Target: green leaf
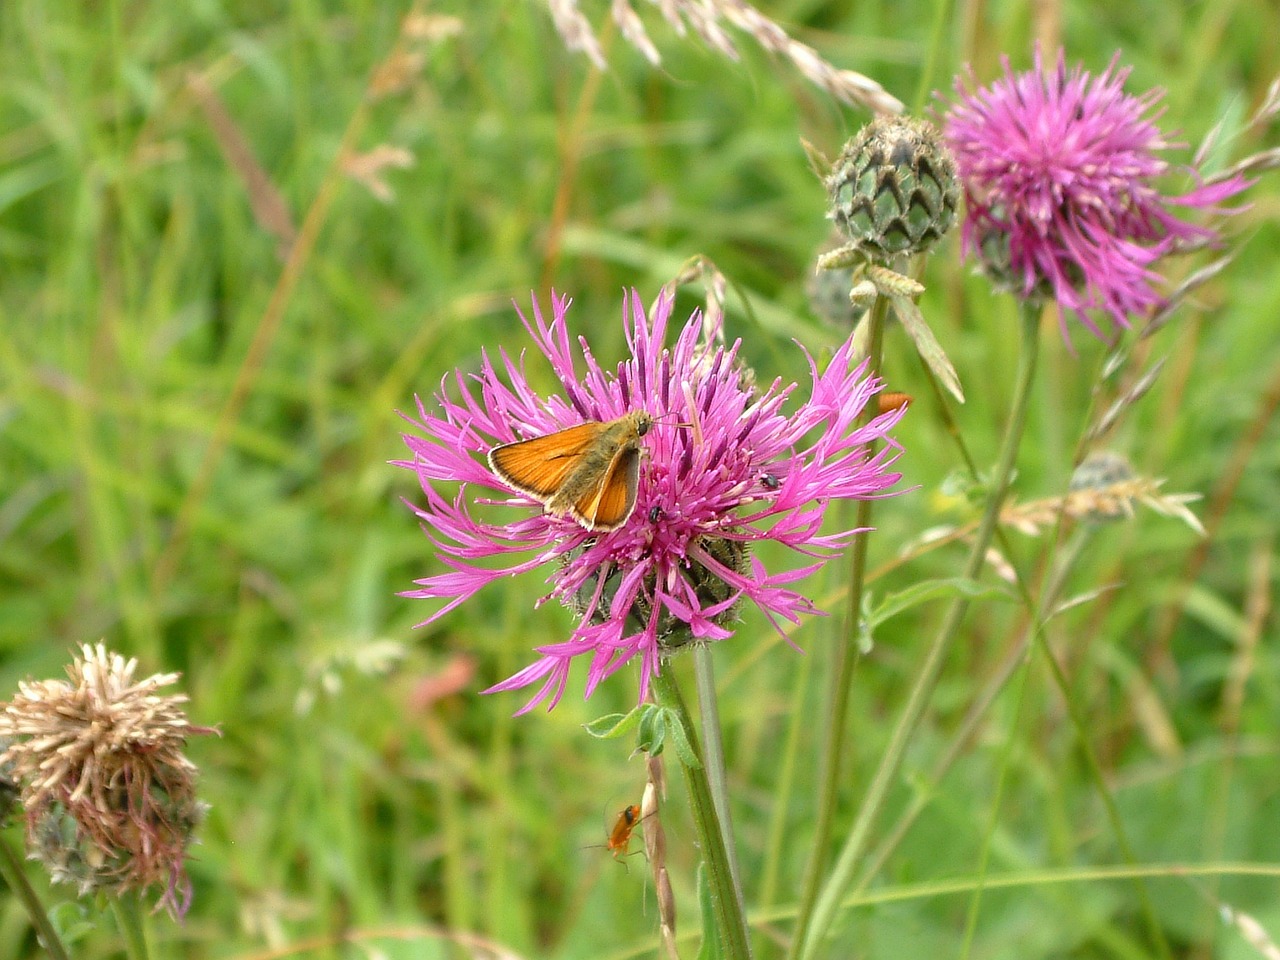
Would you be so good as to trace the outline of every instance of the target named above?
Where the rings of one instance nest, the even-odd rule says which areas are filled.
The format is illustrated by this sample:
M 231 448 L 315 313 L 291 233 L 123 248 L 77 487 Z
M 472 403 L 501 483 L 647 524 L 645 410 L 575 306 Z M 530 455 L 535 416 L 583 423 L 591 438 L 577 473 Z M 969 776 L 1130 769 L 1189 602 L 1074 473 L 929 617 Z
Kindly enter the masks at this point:
M 973 600 L 993 596 L 1012 600 L 1005 588 L 965 578 L 945 578 L 919 582 L 902 591 L 890 594 L 866 616 L 868 630 L 872 630 L 890 618 L 911 608 L 939 597 L 963 596 Z
M 868 590 L 862 595 L 860 614 L 858 620 L 858 630 L 857 645 L 860 653 L 864 656 L 870 654 L 874 646 L 874 628 L 877 623 L 873 620 L 875 599 L 872 590 Z
M 664 749 L 666 728 L 663 710 L 651 704 L 645 704 L 646 709 L 641 717 L 637 741 L 637 748 L 646 752 L 651 756 L 659 756 Z
M 83 941 L 96 930 L 98 925 L 88 908 L 82 903 L 75 901 L 64 901 L 49 908 L 47 912 L 51 924 L 64 945 L 69 947 Z
M 693 748 L 691 743 L 678 715 L 674 711 L 666 710 L 671 737 L 677 756 L 685 767 L 691 769 L 700 769 L 702 765 Z
M 640 723 L 642 707 L 647 705 L 639 705 L 626 714 L 615 713 L 603 716 L 583 725 L 588 734 L 598 739 L 612 739 L 620 737 L 627 733 Z
M 831 174 L 832 163 L 818 147 L 801 137 L 800 142 L 809 163 L 810 168 L 819 181 L 823 181 Z
M 907 297 L 891 297 L 893 308 L 903 327 L 915 345 L 919 354 L 940 382 L 960 403 L 964 403 L 964 397 L 957 374 L 945 352 L 934 336 L 918 306 Z
M 940 485 L 940 490 L 945 496 L 962 498 L 972 505 L 981 505 L 987 498 L 990 488 L 990 477 L 984 472 L 976 478 L 971 475 L 967 469 L 957 468 L 946 475 Z

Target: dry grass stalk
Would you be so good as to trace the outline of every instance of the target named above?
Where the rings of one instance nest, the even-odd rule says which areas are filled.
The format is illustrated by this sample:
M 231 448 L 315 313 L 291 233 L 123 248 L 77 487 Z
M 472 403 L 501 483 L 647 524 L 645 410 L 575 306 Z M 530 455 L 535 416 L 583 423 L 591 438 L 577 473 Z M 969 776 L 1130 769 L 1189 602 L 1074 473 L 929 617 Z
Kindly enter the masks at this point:
M 415 12 L 407 16 L 402 25 L 402 35 L 408 40 L 415 40 L 430 44 L 437 43 L 460 35 L 464 29 L 464 22 L 461 18 L 453 16 L 428 14 Z
M 277 251 L 281 259 L 285 259 L 297 236 L 297 230 L 285 199 L 258 160 L 251 145 L 209 81 L 202 74 L 194 73 L 188 77 L 187 86 L 203 113 L 228 164 L 244 185 L 254 218 L 258 225 L 279 240 Z
M 1280 960 L 1280 949 L 1259 921 L 1249 914 L 1237 911 L 1223 903 L 1218 906 L 1219 916 L 1225 924 L 1235 927 L 1245 941 L 1252 947 L 1266 960 Z
M 1256 130 L 1268 126 L 1280 112 L 1280 76 L 1271 82 L 1261 103 L 1243 126 L 1243 131 Z M 1253 173 L 1272 168 L 1280 151 L 1266 150 L 1246 158 L 1227 170 L 1221 171 L 1209 178 L 1207 182 L 1219 182 L 1229 179 L 1237 173 Z M 1217 146 L 1223 130 L 1224 121 L 1219 121 L 1206 135 L 1196 151 L 1193 162 L 1196 167 L 1202 165 Z
M 410 12 L 404 19 L 396 46 L 378 66 L 369 84 L 368 95 L 371 99 L 376 100 L 405 92 L 411 88 L 425 65 L 428 54 L 433 47 L 462 33 L 464 26 L 463 21 L 457 17 Z
M 1276 77 L 1269 86 L 1267 93 L 1251 121 L 1252 124 L 1260 124 L 1268 122 L 1280 112 L 1280 77 Z
M 660 54 L 650 39 L 640 18 L 630 6 L 627 0 L 613 0 L 612 7 L 613 16 L 624 39 L 643 54 L 652 66 L 657 66 L 661 60 Z
M 1146 394 L 1154 384 L 1165 362 L 1163 358 L 1158 361 L 1131 386 L 1107 409 L 1099 420 L 1087 433 L 1084 442 L 1088 447 L 1104 436 L 1118 423 L 1122 416 Z
M 548 6 L 555 26 L 566 46 L 571 52 L 584 52 L 598 69 L 604 70 L 607 66 L 602 49 L 594 33 L 590 23 L 578 8 L 577 0 L 548 0 Z
M 751 35 L 766 50 L 791 61 L 809 81 L 844 103 L 863 106 L 877 114 L 900 114 L 904 108 L 902 103 L 887 93 L 880 84 L 855 71 L 836 68 L 825 60 L 812 48 L 791 38 L 779 27 L 744 0 L 715 0 L 715 5 L 729 22 Z
M 1234 259 L 1234 254 L 1227 254 L 1189 275 L 1171 291 L 1164 306 L 1155 313 L 1139 335 L 1140 340 L 1148 338 L 1166 325 L 1173 315 L 1187 300 L 1193 292 L 1223 271 Z
M 1280 148 L 1272 148 L 1251 154 L 1233 165 L 1204 179 L 1206 184 L 1214 184 L 1228 180 L 1238 175 L 1249 177 L 1280 167 Z
M 363 154 L 352 153 L 345 155 L 341 160 L 341 170 L 348 176 L 368 189 L 373 196 L 384 203 L 391 203 L 394 199 L 394 192 L 383 176 L 388 169 L 407 169 L 414 165 L 414 156 L 405 148 L 382 144 Z
M 168 537 L 155 561 L 150 582 L 150 596 L 159 603 L 176 574 L 197 515 L 209 495 L 219 463 L 227 448 L 245 405 L 261 379 L 271 347 L 300 280 L 309 263 L 338 192 L 341 177 L 340 160 L 346 153 L 354 150 L 367 125 L 373 100 L 371 83 L 344 128 L 332 162 L 326 170 L 301 222 L 296 241 L 290 245 L 283 266 L 255 328 L 228 395 L 221 406 L 195 475 L 183 496 L 171 523 Z M 407 24 L 420 14 L 419 6 L 426 0 L 414 0 L 414 6 L 401 23 Z M 406 41 L 403 28 L 396 41 L 396 50 Z
M 1205 531 L 1199 520 L 1185 505 L 1202 499 L 1199 493 L 1165 494 L 1160 489 L 1166 480 L 1134 477 L 1100 487 L 1071 490 L 1064 496 L 1046 498 L 1020 504 L 1012 503 L 1001 511 L 1000 522 L 1033 537 L 1055 524 L 1060 515 L 1069 520 L 1096 522 L 1132 518 L 1135 504 L 1144 505 L 1163 515 L 1180 519 L 1203 537 Z
M 877 114 L 900 114 L 904 105 L 875 81 L 855 71 L 835 67 L 809 46 L 791 38 L 782 28 L 744 0 L 653 0 L 663 18 L 679 36 L 691 31 L 709 48 L 732 60 L 738 60 L 738 51 L 720 23 L 725 22 L 750 36 L 765 50 L 788 61 L 809 81 L 844 103 L 862 106 Z M 547 0 L 552 19 L 568 49 L 585 53 L 600 70 L 606 67 L 603 51 L 589 21 L 579 8 L 578 0 Z M 623 38 L 638 50 L 655 66 L 660 63 L 660 56 L 629 0 L 612 0 L 610 12 Z
M 724 323 L 724 310 L 727 294 L 727 278 L 712 261 L 701 255 L 694 255 L 685 262 L 677 274 L 663 286 L 662 295 L 673 298 L 679 287 L 699 281 L 704 285 L 706 295 L 700 343 L 708 355 L 725 344 Z
M 644 841 L 646 854 L 653 875 L 660 920 L 660 937 L 667 960 L 680 960 L 676 944 L 676 907 L 674 895 L 666 866 L 666 840 L 660 817 L 660 800 L 666 796 L 665 768 L 661 757 L 647 756 L 646 763 L 648 778 L 642 798 L 640 819 L 644 826 Z
M 1256 669 L 1258 647 L 1264 636 L 1272 610 L 1271 590 L 1274 543 L 1269 537 L 1258 542 L 1251 553 L 1249 565 L 1250 575 L 1241 629 L 1222 698 L 1221 725 L 1224 732 L 1234 738 L 1239 730 L 1247 686 Z

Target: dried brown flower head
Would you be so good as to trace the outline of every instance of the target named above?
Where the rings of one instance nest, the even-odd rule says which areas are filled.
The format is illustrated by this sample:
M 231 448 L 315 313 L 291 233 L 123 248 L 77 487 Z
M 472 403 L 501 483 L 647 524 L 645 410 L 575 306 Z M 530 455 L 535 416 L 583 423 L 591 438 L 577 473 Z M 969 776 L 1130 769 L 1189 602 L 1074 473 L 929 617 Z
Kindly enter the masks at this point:
M 0 759 L 19 783 L 34 858 L 46 864 L 55 881 L 76 884 L 81 894 L 101 890 L 116 894 L 160 884 L 165 888 L 160 903 L 181 916 L 190 902 L 190 885 L 184 870 L 185 851 L 205 808 L 195 797 L 195 767 L 182 752 L 188 737 L 217 731 L 191 725 L 182 710 L 186 696 L 156 692 L 179 679 L 175 672 L 134 680 L 137 661 L 110 653 L 101 645 L 86 646 L 67 669 L 69 680 L 25 681 L 0 714 L 0 737 L 10 740 Z

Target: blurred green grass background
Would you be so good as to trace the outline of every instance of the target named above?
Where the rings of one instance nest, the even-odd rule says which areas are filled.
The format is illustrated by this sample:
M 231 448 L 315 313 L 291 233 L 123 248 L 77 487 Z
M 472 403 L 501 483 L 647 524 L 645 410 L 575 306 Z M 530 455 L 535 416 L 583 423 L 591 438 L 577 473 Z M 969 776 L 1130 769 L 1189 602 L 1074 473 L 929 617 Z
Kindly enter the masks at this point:
M 459 18 L 458 35 L 426 44 L 401 93 L 369 99 L 369 79 L 394 47 L 407 5 L 364 2 L 126 4 L 10 1 L 0 6 L 0 692 L 27 677 L 59 676 L 75 645 L 98 640 L 141 659 L 141 673 L 182 670 L 193 720 L 223 732 L 190 745 L 211 810 L 191 865 L 196 901 L 185 924 L 153 923 L 163 950 L 182 957 L 474 955 L 426 928 L 480 935 L 528 958 L 655 956 L 657 918 L 640 857 L 625 872 L 597 848 L 616 809 L 638 800 L 644 767 L 622 743 L 589 741 L 580 724 L 635 702 L 634 675 L 625 672 L 582 704 L 580 677 L 555 712 L 512 719 L 519 695 L 476 696 L 571 629 L 568 611 L 532 605 L 546 589 L 537 576 L 502 584 L 428 629 L 413 629 L 433 608 L 395 595 L 439 566 L 401 497 L 415 497 L 416 478 L 387 464 L 404 453 L 398 415 L 486 348 L 528 346 L 512 307 L 556 289 L 574 295 L 571 322 L 606 363 L 621 357 L 620 292 L 633 285 L 649 300 L 689 255 L 706 254 L 730 277 L 729 330 L 761 377 L 804 378 L 799 340 L 819 354 L 836 335 L 808 314 L 802 286 L 828 223 L 799 138 L 833 154 L 866 117 L 836 105 L 740 35 L 736 65 L 646 19 L 665 59 L 656 71 L 606 27 L 607 74 L 565 51 L 541 3 L 431 4 L 424 13 Z M 1218 492 L 1210 540 L 1148 510 L 1094 534 L 1065 593 L 1116 587 L 1053 619 L 1049 632 L 1140 864 L 1280 859 L 1279 678 L 1272 613 L 1280 451 L 1270 414 L 1279 395 L 1280 191 L 1267 175 L 1227 226 L 1236 261 L 1143 350 L 1167 368 L 1110 442 L 1172 491 Z M 1003 697 L 872 888 L 903 898 L 847 912 L 831 956 L 944 956 L 959 951 L 968 899 L 927 886 L 975 872 L 1000 771 L 1008 766 L 991 849 L 991 872 L 1028 878 L 984 897 L 974 948 L 979 957 L 1144 957 L 1150 952 L 1133 884 L 1105 879 L 1039 886 L 1036 871 L 1122 862 L 1102 804 L 1044 663 L 1032 663 L 1021 714 Z M 794 2 L 763 9 L 835 63 L 868 73 L 909 103 L 920 89 L 945 91 L 964 62 L 989 81 L 1003 52 L 1025 67 L 1035 38 L 1061 35 L 1071 58 L 1099 71 L 1118 49 L 1134 70 L 1128 89 L 1167 88 L 1167 126 L 1192 145 L 1222 121 L 1217 166 L 1275 142 L 1275 130 L 1240 128 L 1280 70 L 1280 15 L 1269 0 L 1192 4 L 1018 3 Z M 824 658 L 841 616 L 808 622 L 794 635 L 801 657 L 749 611 L 735 639 L 716 648 L 736 823 L 750 904 L 786 918 L 809 850 Z M 1012 306 L 961 265 L 956 235 L 929 262 L 922 308 L 958 367 L 970 401 L 955 416 L 980 464 L 994 459 L 1017 344 Z M 905 339 L 889 335 L 887 379 L 920 398 L 900 428 L 907 495 L 880 504 L 870 548 L 874 568 L 928 528 L 971 516 L 939 488 L 960 462 Z M 1090 405 L 1109 402 L 1098 375 L 1107 348 L 1079 334 L 1072 350 L 1050 335 L 1015 490 L 1022 500 L 1062 492 Z M 848 823 L 940 612 L 931 605 L 886 624 L 858 672 L 843 822 Z M 1017 604 L 986 602 L 970 619 L 891 806 L 906 805 L 1023 621 Z M 1176 957 L 1253 956 L 1190 883 L 1169 872 L 1148 888 Z M 695 851 L 676 776 L 665 818 L 683 934 L 696 932 Z M 1200 884 L 1280 935 L 1276 878 L 1232 878 Z M 362 155 L 383 145 L 408 150 L 413 166 L 385 171 L 389 202 L 334 167 L 343 148 Z M 873 585 L 878 595 L 959 569 L 954 545 L 896 567 Z M 221 146 L 214 95 L 272 185 L 250 191 Z M 16 902 L 0 899 L 0 958 L 33 956 L 37 948 Z M 250 204 L 274 191 L 299 242 L 293 261 Z M 463 691 L 423 705 L 430 680 L 472 664 Z M 811 585 L 822 607 L 841 613 L 842 563 Z M 95 958 L 118 950 L 111 926 L 95 922 L 76 950 Z M 1015 562 L 1039 573 L 1045 543 L 1014 534 Z M 49 888 L 63 923 L 97 911 Z M 1195 550 L 1207 551 L 1193 583 L 1183 574 Z

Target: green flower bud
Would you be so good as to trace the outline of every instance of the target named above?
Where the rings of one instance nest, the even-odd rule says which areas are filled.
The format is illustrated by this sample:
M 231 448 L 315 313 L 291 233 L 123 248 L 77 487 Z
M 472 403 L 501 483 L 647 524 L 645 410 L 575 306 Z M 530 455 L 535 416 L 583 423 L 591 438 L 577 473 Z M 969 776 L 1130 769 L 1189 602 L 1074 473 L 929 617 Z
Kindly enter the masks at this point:
M 853 246 L 869 260 L 883 261 L 928 250 L 949 230 L 955 219 L 959 196 L 955 161 L 935 127 L 927 121 L 906 117 L 881 117 L 872 121 L 847 143 L 826 182 L 831 205 L 829 215 Z

